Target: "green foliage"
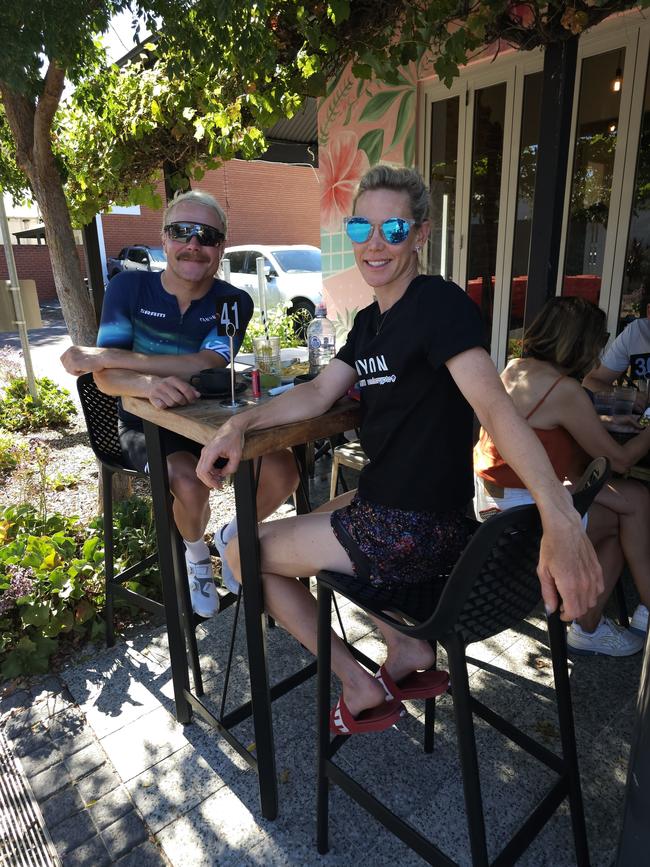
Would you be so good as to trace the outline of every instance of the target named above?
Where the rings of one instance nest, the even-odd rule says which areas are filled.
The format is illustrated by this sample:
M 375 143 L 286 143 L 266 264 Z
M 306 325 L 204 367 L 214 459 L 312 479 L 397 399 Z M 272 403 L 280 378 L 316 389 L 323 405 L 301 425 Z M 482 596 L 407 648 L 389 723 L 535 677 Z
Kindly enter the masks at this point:
M 61 491 L 67 489 L 76 487 L 79 482 L 79 478 L 76 474 L 62 473 L 58 472 L 53 476 L 47 476 L 46 481 L 48 487 L 54 491 Z
M 15 469 L 24 458 L 27 448 L 14 437 L 9 434 L 0 434 L 0 474 L 9 472 Z
M 0 429 L 15 431 L 35 431 L 47 428 L 57 429 L 68 425 L 72 417 L 76 415 L 76 408 L 67 390 L 60 387 L 48 378 L 44 377 L 36 380 L 39 401 L 35 401 L 30 394 L 25 377 L 17 377 L 9 382 L 5 387 L 3 398 L 0 404 Z
M 267 320 L 269 334 L 273 336 L 280 336 L 280 347 L 289 348 L 300 346 L 305 341 L 301 341 L 298 331 L 302 323 L 299 316 L 287 312 L 286 308 L 279 306 L 268 311 Z M 265 335 L 265 330 L 260 315 L 256 313 L 248 324 L 244 340 L 240 351 L 247 352 L 253 352 L 253 338 Z
M 64 104 L 45 109 L 52 120 L 50 140 L 74 223 L 81 224 L 112 203 L 160 205 L 154 189 L 162 165 L 166 163 L 174 183 L 180 184 L 186 174 L 199 181 L 206 169 L 217 167 L 233 157 L 256 158 L 267 148 L 263 132 L 278 119 L 294 115 L 306 95 L 324 95 L 328 79 L 335 82 L 348 61 L 360 83 L 376 77 L 394 88 L 373 96 L 363 111 L 383 118 L 388 102 L 401 99 L 391 147 L 403 139 L 406 163 L 415 158 L 415 127 L 409 123 L 415 102 L 414 91 L 401 92 L 402 72 L 431 52 L 437 75 L 449 85 L 469 58 L 497 39 L 527 49 L 571 38 L 615 13 L 638 5 L 647 6 L 650 0 L 574 0 L 551 4 L 540 2 L 514 4 L 508 0 L 460 4 L 455 0 L 414 0 L 404 4 L 378 0 L 373 3 L 333 0 L 306 5 L 300 0 L 261 0 L 253 5 L 222 0 L 114 0 L 70 0 L 64 4 L 46 0 L 33 15 L 28 4 L 8 3 L 0 5 L 0 32 L 6 35 L 0 57 L 1 90 L 27 97 L 25 117 L 47 96 L 47 72 L 58 68 L 76 88 Z M 107 66 L 98 35 L 106 32 L 113 13 L 129 8 L 133 13 L 137 38 L 139 26 L 156 34 L 125 67 Z M 17 197 L 29 187 L 16 164 L 17 149 L 0 104 L 0 185 Z M 383 150 L 383 130 L 375 130 L 360 142 L 373 164 Z
M 87 528 L 82 527 L 76 518 L 56 514 L 46 517 L 29 504 L 0 509 L 0 675 L 5 678 L 47 672 L 52 654 L 67 645 L 73 646 L 102 634 L 103 626 L 101 616 L 104 603 L 104 556 L 102 523 L 99 517 Z M 136 498 L 116 505 L 115 516 L 116 571 L 121 571 L 154 551 L 155 541 L 150 505 L 143 500 Z M 155 570 L 150 569 L 125 586 L 152 596 L 159 594 Z
M 508 360 L 515 358 L 520 358 L 522 355 L 522 350 L 523 342 L 521 338 L 508 338 L 508 351 L 507 356 Z

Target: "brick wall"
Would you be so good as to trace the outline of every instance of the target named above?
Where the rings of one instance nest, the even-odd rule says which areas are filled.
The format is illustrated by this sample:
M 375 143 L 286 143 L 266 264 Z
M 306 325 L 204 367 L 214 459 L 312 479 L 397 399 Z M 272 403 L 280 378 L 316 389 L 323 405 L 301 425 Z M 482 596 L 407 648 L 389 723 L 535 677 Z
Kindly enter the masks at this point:
M 57 298 L 48 249 L 47 245 L 13 245 L 12 246 L 19 279 L 33 279 L 36 283 L 38 297 L 40 302 L 53 301 Z M 6 260 L 4 253 L 4 245 L 0 244 L 0 279 L 8 280 L 8 272 Z M 78 246 L 77 251 L 80 260 L 83 276 L 86 273 L 83 246 Z
M 228 244 L 256 243 L 308 243 L 320 247 L 320 194 L 317 174 L 314 169 L 302 166 L 233 160 L 220 169 L 206 173 L 202 181 L 192 186 L 212 193 L 220 201 L 228 217 Z M 107 256 L 115 256 L 124 245 L 140 243 L 159 247 L 162 212 L 140 207 L 140 215 L 120 214 L 102 214 L 102 225 Z M 40 302 L 56 298 L 47 245 L 13 245 L 19 277 L 35 279 Z M 3 248 L 0 243 L 0 279 L 7 277 Z M 83 248 L 79 246 L 78 251 L 85 276 Z M 161 181 L 157 189 L 164 202 L 164 189 Z

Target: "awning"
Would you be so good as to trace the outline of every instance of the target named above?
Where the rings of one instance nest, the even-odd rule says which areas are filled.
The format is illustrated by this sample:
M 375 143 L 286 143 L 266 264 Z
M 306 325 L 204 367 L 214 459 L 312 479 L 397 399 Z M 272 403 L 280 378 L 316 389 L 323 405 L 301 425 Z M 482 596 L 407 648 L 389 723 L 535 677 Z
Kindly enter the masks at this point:
M 45 243 L 45 226 L 39 226 L 31 229 L 27 229 L 12 233 L 17 240 L 18 244 L 20 244 L 22 239 L 38 239 L 38 243 Z

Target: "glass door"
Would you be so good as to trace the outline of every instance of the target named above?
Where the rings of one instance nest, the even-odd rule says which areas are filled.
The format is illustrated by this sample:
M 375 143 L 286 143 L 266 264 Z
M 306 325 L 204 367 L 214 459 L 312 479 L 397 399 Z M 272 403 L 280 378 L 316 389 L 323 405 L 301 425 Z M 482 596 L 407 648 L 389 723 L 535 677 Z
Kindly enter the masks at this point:
M 429 263 L 431 272 L 443 275 L 447 279 L 453 279 L 454 249 L 458 169 L 459 121 L 460 96 L 435 101 L 431 106 L 430 139 L 431 144 L 430 153 L 429 186 L 431 197 L 430 211 L 431 229 L 429 244 Z
M 617 148 L 622 88 L 622 72 L 626 57 L 626 49 L 621 48 L 584 58 L 582 64 L 571 184 L 562 287 L 562 295 L 582 296 L 596 304 L 600 301 L 615 163 Z
M 507 85 L 504 81 L 490 86 L 477 89 L 474 94 L 473 126 L 470 165 L 470 181 L 465 289 L 480 308 L 487 334 L 491 335 L 494 312 L 495 282 L 501 208 L 501 196 Z
M 633 318 L 648 317 L 650 301 L 650 65 L 648 57 L 650 50 L 650 32 L 646 31 L 640 35 L 636 66 L 630 77 L 637 86 L 636 92 L 632 95 L 632 102 L 619 224 L 620 241 L 617 245 L 612 281 L 613 290 L 610 314 L 610 330 L 617 335 Z M 615 292 L 620 285 L 620 298 Z M 623 81 L 624 88 L 628 79 L 627 74 Z
M 505 334 L 499 341 L 498 363 L 502 364 L 521 354 L 521 349 L 528 278 L 528 271 L 534 196 L 536 179 L 540 124 L 543 75 L 541 71 L 523 76 L 523 84 L 517 81 L 517 96 L 521 90 L 521 118 L 519 128 L 518 144 L 513 139 L 513 151 L 517 156 L 512 187 L 516 190 L 514 201 L 509 202 L 509 213 L 507 225 L 507 236 L 512 238 L 510 269 L 504 271 L 504 316 Z

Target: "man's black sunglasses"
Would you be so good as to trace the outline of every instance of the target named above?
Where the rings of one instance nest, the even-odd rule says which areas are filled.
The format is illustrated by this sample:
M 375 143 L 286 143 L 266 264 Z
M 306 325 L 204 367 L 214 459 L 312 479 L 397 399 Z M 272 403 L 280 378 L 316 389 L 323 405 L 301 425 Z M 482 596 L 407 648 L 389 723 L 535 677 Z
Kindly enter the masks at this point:
M 225 240 L 225 234 L 213 227 L 203 223 L 183 222 L 173 222 L 165 225 L 164 230 L 168 237 L 172 240 L 187 243 L 192 237 L 196 237 L 198 243 L 202 246 L 215 246 Z

